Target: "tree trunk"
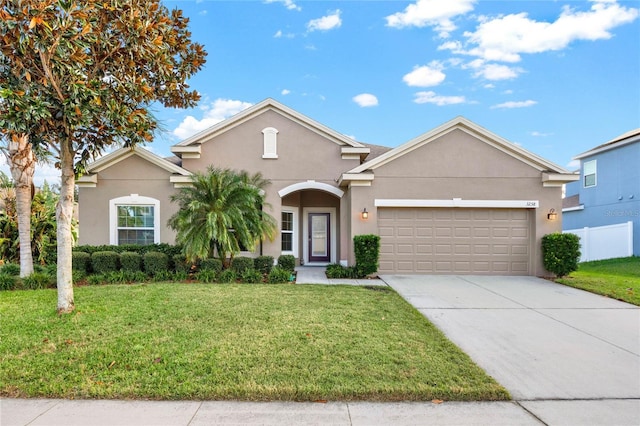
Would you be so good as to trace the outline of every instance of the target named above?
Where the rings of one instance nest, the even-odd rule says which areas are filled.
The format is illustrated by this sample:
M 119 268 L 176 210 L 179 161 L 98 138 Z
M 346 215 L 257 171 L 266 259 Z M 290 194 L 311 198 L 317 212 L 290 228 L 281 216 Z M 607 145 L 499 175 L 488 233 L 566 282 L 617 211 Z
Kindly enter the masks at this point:
M 58 301 L 57 309 L 59 313 L 67 313 L 73 311 L 75 307 L 74 303 L 72 273 L 72 219 L 74 203 L 74 188 L 75 184 L 74 165 L 74 156 L 71 150 L 72 141 L 68 140 L 61 140 L 60 147 L 61 187 L 59 200 L 56 210 L 57 232 L 57 279 Z
M 33 259 L 31 243 L 31 206 L 33 186 L 33 179 L 35 168 L 35 159 L 29 139 L 29 135 L 25 134 L 15 134 L 10 137 L 9 143 L 8 158 L 11 172 L 15 187 L 16 199 L 16 208 L 18 227 L 20 254 L 20 277 L 25 277 L 33 274 Z

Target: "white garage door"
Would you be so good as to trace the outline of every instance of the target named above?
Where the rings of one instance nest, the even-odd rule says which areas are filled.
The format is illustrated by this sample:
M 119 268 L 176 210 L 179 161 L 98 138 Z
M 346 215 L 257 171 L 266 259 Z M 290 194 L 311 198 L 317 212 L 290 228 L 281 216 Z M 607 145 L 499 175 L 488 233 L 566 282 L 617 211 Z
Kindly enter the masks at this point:
M 378 222 L 381 247 L 379 273 L 481 274 L 504 275 L 528 275 L 530 270 L 532 243 L 531 216 L 530 209 L 476 209 L 454 208 L 378 208 Z

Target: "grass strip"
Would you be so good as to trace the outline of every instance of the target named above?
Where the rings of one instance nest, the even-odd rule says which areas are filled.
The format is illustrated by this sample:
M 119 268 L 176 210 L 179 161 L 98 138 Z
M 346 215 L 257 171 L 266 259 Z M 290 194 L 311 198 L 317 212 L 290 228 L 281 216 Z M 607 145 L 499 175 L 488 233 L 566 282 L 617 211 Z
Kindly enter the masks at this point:
M 75 288 L 77 311 L 59 317 L 55 312 L 56 294 L 54 290 L 0 292 L 0 396 L 8 397 L 88 398 L 178 400 L 291 400 L 295 401 L 340 400 L 398 401 L 403 400 L 504 400 L 509 398 L 508 392 L 487 375 L 418 312 L 393 291 L 349 286 L 137 284 Z
M 567 277 L 555 281 L 570 286 L 581 289 L 640 306 L 640 257 L 627 257 L 625 258 L 620 258 L 580 263 L 578 270 L 572 273 Z

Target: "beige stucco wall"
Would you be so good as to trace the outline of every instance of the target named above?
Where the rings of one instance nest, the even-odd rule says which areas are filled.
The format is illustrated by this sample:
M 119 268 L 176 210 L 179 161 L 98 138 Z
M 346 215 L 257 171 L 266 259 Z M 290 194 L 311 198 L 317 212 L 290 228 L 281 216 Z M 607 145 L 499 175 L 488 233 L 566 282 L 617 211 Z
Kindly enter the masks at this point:
M 561 220 L 549 221 L 546 215 L 552 207 L 557 212 L 561 212 L 561 187 L 543 187 L 541 171 L 461 131 L 456 130 L 376 169 L 375 178 L 370 187 L 353 186 L 349 190 L 352 207 L 349 239 L 358 234 L 378 233 L 375 199 L 416 199 L 449 200 L 456 198 L 471 200 L 539 200 L 539 206 L 535 211 L 535 220 L 532 226 L 535 238 L 532 256 L 533 274 L 540 276 L 546 275 L 540 252 L 540 240 L 544 234 L 561 231 Z M 367 221 L 362 220 L 359 213 L 365 206 L 370 213 Z M 349 253 L 349 263 L 355 262 L 352 246 Z
M 338 188 L 337 180 L 342 173 L 359 165 L 359 160 L 355 159 L 342 160 L 341 146 L 328 138 L 272 110 L 268 110 L 225 132 L 203 142 L 200 159 L 184 159 L 182 164 L 185 169 L 192 171 L 203 171 L 210 165 L 217 167 L 248 171 L 250 173 L 262 172 L 263 177 L 272 182 L 266 189 L 266 202 L 271 206 L 264 209 L 277 220 L 279 227 L 281 206 L 300 206 L 298 219 L 302 221 L 303 207 L 336 207 L 337 218 L 335 225 L 340 226 L 340 201 L 334 195 L 319 191 L 305 191 L 291 195 L 283 202 L 277 192 L 291 185 L 311 180 Z M 278 130 L 277 139 L 277 159 L 263 159 L 264 147 L 262 130 L 268 127 L 272 127 Z M 264 241 L 262 254 L 276 257 L 280 255 L 281 242 L 279 234 L 274 241 Z M 299 252 L 302 257 L 303 234 L 298 232 Z M 337 251 L 344 245 L 341 240 L 337 245 Z M 344 233 L 337 233 L 346 239 Z
M 87 244 L 96 245 L 109 244 L 109 201 L 115 198 L 137 194 L 141 196 L 150 197 L 160 201 L 160 241 L 164 243 L 175 243 L 175 233 L 166 226 L 167 221 L 177 210 L 176 205 L 170 203 L 170 196 L 176 191 L 169 181 L 170 173 L 136 155 L 133 155 L 98 173 L 97 187 L 79 187 L 79 244 Z

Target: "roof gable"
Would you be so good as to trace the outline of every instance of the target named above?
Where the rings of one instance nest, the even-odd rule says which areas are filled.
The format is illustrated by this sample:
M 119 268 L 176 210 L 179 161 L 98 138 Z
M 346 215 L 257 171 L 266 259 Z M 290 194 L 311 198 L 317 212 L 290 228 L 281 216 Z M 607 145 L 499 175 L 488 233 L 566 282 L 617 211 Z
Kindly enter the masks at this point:
M 590 150 L 578 155 L 574 157 L 575 160 L 580 159 L 588 157 L 603 152 L 619 148 L 640 141 L 640 128 L 638 128 L 625 133 L 613 139 Z
M 267 111 L 273 111 L 322 136 L 341 146 L 351 154 L 368 154 L 369 150 L 367 146 L 331 129 L 308 117 L 268 97 L 267 99 L 244 110 L 234 116 L 196 134 L 175 145 L 171 148 L 172 152 L 180 155 L 184 153 L 188 155 L 198 155 L 200 151 L 198 146 L 208 141 L 223 133 L 228 131 Z
M 97 177 L 99 172 L 108 168 L 124 160 L 133 156 L 137 156 L 162 169 L 172 174 L 170 180 L 176 184 L 186 182 L 189 180 L 192 173 L 168 160 L 161 157 L 141 147 L 121 148 L 102 157 L 87 166 L 85 174 L 75 181 L 80 186 L 96 187 L 97 181 Z
M 455 130 L 461 130 L 473 136 L 477 139 L 519 160 L 540 171 L 546 171 L 558 174 L 569 174 L 567 170 L 500 137 L 465 118 L 461 116 L 459 116 L 441 125 L 371 160 L 364 163 L 348 172 L 350 174 L 354 174 L 361 173 L 368 170 L 373 171 L 377 168 L 409 153 L 416 149 L 429 143 Z

